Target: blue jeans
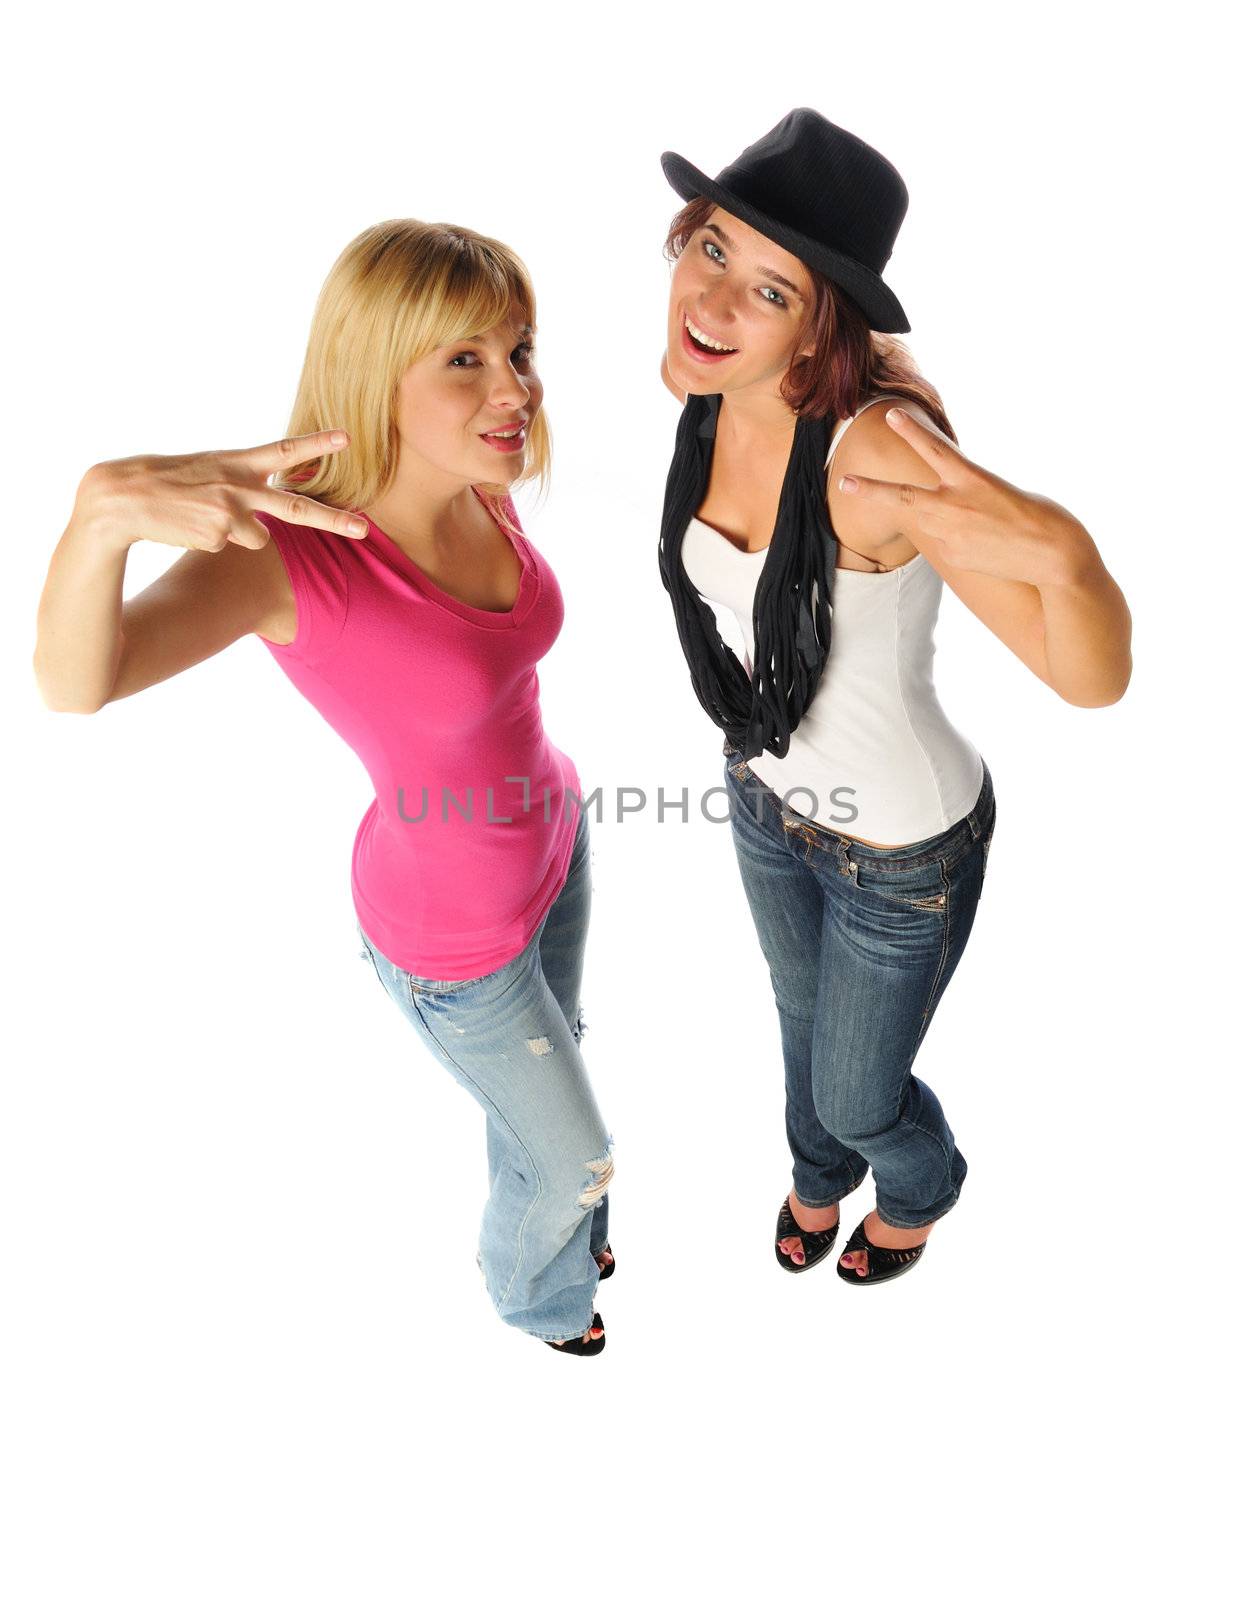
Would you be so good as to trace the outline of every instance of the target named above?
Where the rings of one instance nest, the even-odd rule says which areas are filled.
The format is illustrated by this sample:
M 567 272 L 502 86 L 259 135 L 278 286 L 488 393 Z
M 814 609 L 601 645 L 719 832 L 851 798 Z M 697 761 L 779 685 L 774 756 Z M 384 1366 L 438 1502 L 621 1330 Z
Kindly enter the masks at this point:
M 591 898 L 589 822 L 582 810 L 567 879 L 524 951 L 487 976 L 462 981 L 417 977 L 389 961 L 356 926 L 380 982 L 431 1051 L 485 1110 L 489 1189 L 482 1219 L 477 1260 L 494 1306 L 506 1324 L 543 1339 L 578 1338 L 589 1329 L 599 1272 L 595 1257 L 607 1245 L 607 1185 L 613 1175 L 611 1141 L 596 1104 L 578 1045 L 583 1031 L 580 990 Z M 448 1173 L 453 1198 L 459 1181 Z
M 974 810 L 943 833 L 893 850 L 866 845 L 802 817 L 750 771 L 741 752 L 724 742 L 732 835 L 745 892 L 769 971 L 779 1017 L 786 1089 L 786 1126 L 797 1199 L 810 1207 L 827 1207 L 856 1189 L 872 1170 L 879 1216 L 885 1224 L 906 1229 L 928 1225 L 951 1209 L 958 1199 L 967 1167 L 935 1095 L 911 1070 L 917 1051 L 966 945 L 976 916 L 997 809 L 988 765 Z

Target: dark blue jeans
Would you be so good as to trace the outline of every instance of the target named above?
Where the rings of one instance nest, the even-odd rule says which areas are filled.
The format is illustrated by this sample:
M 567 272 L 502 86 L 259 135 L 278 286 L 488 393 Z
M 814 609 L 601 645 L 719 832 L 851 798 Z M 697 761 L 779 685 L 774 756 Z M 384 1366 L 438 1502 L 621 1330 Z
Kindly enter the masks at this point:
M 779 1016 L 786 1088 L 786 1123 L 797 1200 L 819 1208 L 841 1200 L 873 1172 L 879 1217 L 888 1225 L 912 1229 L 933 1222 L 956 1204 L 967 1168 L 935 1093 L 911 1071 L 915 1056 L 968 941 L 980 897 L 996 813 L 992 781 L 985 762 L 983 786 L 973 811 L 941 834 L 894 850 L 871 847 L 802 817 L 751 772 L 740 751 L 724 742 L 733 841 L 747 898 L 770 974 Z

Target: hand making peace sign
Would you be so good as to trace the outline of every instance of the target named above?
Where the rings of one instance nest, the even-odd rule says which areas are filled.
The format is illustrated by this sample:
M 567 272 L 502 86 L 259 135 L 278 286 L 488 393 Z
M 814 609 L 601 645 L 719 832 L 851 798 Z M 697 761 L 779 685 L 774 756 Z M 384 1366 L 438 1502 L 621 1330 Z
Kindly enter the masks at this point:
M 228 542 L 252 549 L 262 549 L 270 537 L 253 513 L 266 512 L 289 523 L 321 528 L 346 537 L 364 537 L 368 525 L 360 518 L 297 493 L 268 486 L 268 477 L 336 452 L 349 444 L 349 436 L 341 430 L 328 430 L 243 449 L 209 451 L 177 456 L 142 455 L 98 463 L 84 477 L 79 495 L 108 539 L 124 547 L 139 540 L 218 553 Z
M 932 553 L 954 568 L 1040 585 L 1068 585 L 1077 580 L 1094 545 L 1082 524 L 1053 500 L 1018 488 L 962 454 L 951 441 L 901 408 L 891 407 L 885 415 L 889 424 L 936 473 L 940 484 L 931 488 L 852 475 L 838 479 L 841 491 L 896 504 L 903 509 L 903 529 L 935 544 Z

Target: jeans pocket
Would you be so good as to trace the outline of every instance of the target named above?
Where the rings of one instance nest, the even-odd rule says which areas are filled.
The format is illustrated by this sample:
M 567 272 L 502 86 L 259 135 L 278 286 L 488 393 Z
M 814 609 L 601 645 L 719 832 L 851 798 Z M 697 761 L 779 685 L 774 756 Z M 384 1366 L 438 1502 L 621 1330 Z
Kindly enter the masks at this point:
M 489 984 L 505 983 L 507 974 L 516 974 L 530 946 L 501 966 L 479 976 L 463 979 L 442 979 L 421 977 L 410 972 L 403 972 L 414 1005 L 443 997 L 455 997 Z
M 406 977 L 413 998 L 453 995 L 482 983 L 493 974 L 487 974 L 480 977 L 458 980 L 423 978 L 407 972 Z
M 939 916 L 947 911 L 949 892 L 949 876 L 942 858 L 934 857 L 910 867 L 900 867 L 891 871 L 870 860 L 863 859 L 850 864 L 854 881 L 860 890 L 901 907 Z

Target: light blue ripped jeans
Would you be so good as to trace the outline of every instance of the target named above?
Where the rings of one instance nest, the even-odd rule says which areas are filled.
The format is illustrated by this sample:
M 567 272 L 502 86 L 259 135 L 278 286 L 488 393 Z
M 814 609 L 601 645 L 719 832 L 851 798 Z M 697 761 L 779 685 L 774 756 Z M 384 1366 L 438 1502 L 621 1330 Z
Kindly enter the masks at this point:
M 506 1324 L 543 1339 L 578 1339 L 590 1328 L 599 1273 L 595 1257 L 607 1247 L 608 1184 L 613 1175 L 611 1141 L 598 1109 L 578 1045 L 583 1033 L 580 990 L 591 898 L 590 837 L 587 815 L 582 811 L 566 882 L 527 946 L 508 963 L 480 979 L 440 980 L 417 977 L 389 961 L 358 927 L 363 957 L 370 960 L 381 983 L 432 1053 L 485 1109 L 489 1189 L 481 1224 L 477 1261 L 496 1309 Z M 450 1193 L 455 1194 L 458 1178 L 448 1173 Z

